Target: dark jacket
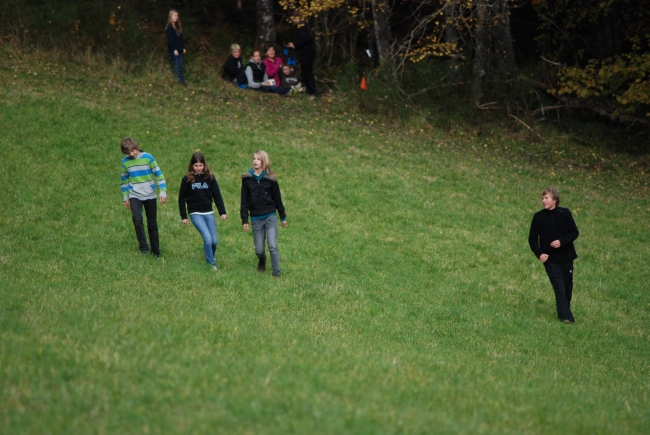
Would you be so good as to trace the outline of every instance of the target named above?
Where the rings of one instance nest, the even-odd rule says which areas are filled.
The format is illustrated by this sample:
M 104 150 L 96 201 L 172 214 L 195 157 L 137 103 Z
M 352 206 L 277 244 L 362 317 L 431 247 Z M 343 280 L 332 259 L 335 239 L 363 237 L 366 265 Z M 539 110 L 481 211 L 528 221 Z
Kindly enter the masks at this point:
M 531 225 L 529 235 L 529 244 L 537 259 L 544 253 L 550 255 L 546 263 L 568 263 L 577 258 L 577 254 L 573 242 L 578 238 L 579 234 L 576 224 L 569 209 L 560 207 L 556 207 L 552 210 L 542 209 L 534 215 Z M 549 245 L 556 240 L 560 241 L 560 248 L 553 248 Z
M 223 72 L 222 77 L 227 80 L 235 80 L 244 70 L 244 66 L 241 58 L 235 58 L 234 56 L 230 55 L 227 59 L 223 67 Z
M 263 62 L 256 63 L 251 59 L 245 69 L 247 81 L 246 85 L 250 88 L 258 88 L 262 86 L 262 83 L 268 80 L 268 76 L 266 75 L 265 66 Z
M 240 213 L 242 220 L 242 224 L 247 224 L 249 212 L 251 217 L 258 216 L 262 216 L 274 213 L 278 210 L 281 220 L 286 220 L 286 215 L 276 174 L 266 175 L 258 181 L 250 172 L 242 173 L 241 204 Z
M 281 87 L 285 87 L 290 88 L 298 85 L 301 83 L 302 79 L 299 73 L 295 71 L 290 75 L 287 75 L 281 74 Z
M 184 44 L 182 34 L 179 30 L 174 29 L 171 23 L 168 23 L 166 30 L 166 33 L 169 51 L 171 55 L 175 50 L 178 51 L 179 55 L 183 53 L 184 48 Z
M 309 23 L 306 21 L 301 21 L 296 29 L 294 36 L 293 44 L 296 52 L 299 56 L 311 54 L 314 54 L 315 52 L 311 35 Z
M 180 187 L 178 201 L 180 214 L 182 219 L 187 219 L 186 206 L 187 203 L 187 210 L 190 214 L 196 212 L 206 213 L 213 211 L 212 206 L 213 199 L 221 216 L 227 213 L 218 184 L 214 176 L 209 180 L 202 174 L 195 174 L 194 183 L 190 182 L 186 174 L 183 178 Z

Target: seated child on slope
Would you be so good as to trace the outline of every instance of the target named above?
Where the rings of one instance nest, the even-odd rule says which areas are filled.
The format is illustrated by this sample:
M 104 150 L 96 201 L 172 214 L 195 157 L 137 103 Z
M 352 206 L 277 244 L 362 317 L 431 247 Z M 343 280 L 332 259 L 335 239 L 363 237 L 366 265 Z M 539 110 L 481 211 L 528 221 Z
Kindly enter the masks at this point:
M 295 71 L 293 67 L 289 65 L 285 65 L 282 67 L 281 82 L 281 87 L 291 89 L 292 92 L 302 92 L 305 90 L 302 88 L 301 81 L 302 79 L 299 73 Z
M 269 79 L 274 81 L 276 86 L 280 85 L 279 71 L 283 64 L 283 60 L 275 55 L 275 50 L 273 46 L 269 46 L 266 51 L 266 56 L 263 62 L 265 66 L 267 75 Z
M 227 80 L 232 82 L 236 82 L 238 76 L 244 72 L 244 66 L 241 57 L 241 47 L 237 44 L 231 44 L 231 55 L 227 59 L 223 67 L 222 77 Z

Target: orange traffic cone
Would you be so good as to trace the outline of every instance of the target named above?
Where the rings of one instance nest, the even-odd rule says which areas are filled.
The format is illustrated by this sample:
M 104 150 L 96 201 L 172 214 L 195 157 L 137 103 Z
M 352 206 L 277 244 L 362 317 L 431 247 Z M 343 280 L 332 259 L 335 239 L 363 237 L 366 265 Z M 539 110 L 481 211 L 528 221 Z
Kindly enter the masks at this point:
M 360 89 L 364 91 L 368 89 L 367 84 L 367 82 L 365 76 L 362 76 L 361 84 L 360 85 Z

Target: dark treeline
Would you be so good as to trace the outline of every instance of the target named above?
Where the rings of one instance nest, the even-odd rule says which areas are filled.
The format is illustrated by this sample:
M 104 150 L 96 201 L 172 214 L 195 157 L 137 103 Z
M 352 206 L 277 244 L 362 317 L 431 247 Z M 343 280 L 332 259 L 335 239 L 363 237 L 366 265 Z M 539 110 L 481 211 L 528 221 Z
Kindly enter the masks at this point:
M 27 46 L 73 54 L 92 52 L 120 58 L 133 65 L 142 64 L 159 51 L 162 60 L 165 49 L 164 30 L 170 8 L 179 10 L 184 28 L 184 37 L 194 57 L 226 56 L 229 44 L 237 42 L 247 51 L 269 42 L 279 44 L 288 42 L 292 32 L 287 9 L 296 8 L 312 23 L 321 69 L 336 68 L 352 64 L 382 72 L 379 76 L 391 86 L 409 86 L 405 81 L 413 68 L 446 69 L 443 75 L 448 84 L 465 83 L 467 96 L 479 106 L 501 100 L 524 75 L 521 70 L 535 71 L 534 79 L 525 73 L 527 84 L 555 98 L 558 107 L 581 107 L 620 121 L 647 122 L 650 98 L 650 0 L 435 0 L 313 0 L 306 2 L 286 0 L 5 0 L 0 11 L 0 24 L 4 42 L 19 47 Z
M 72 52 L 89 48 L 129 59 L 164 43 L 163 33 L 169 9 L 178 9 L 189 37 L 194 47 L 213 48 L 233 39 L 243 40 L 243 44 L 255 45 L 258 6 L 268 3 L 260 0 L 192 0 L 172 1 L 138 0 L 5 0 L 0 11 L 0 25 L 4 31 L 5 42 L 9 41 Z M 595 58 L 603 59 L 641 49 L 647 49 L 647 30 L 650 26 L 650 0 L 612 0 L 604 2 L 594 2 L 587 0 L 520 0 L 508 1 L 483 0 L 489 10 L 499 6 L 510 16 L 514 49 L 519 63 L 544 56 L 557 62 L 574 66 Z M 411 51 L 421 48 L 427 43 L 420 36 L 439 36 L 440 43 L 450 38 L 447 26 L 439 24 L 445 20 L 453 20 L 462 46 L 471 46 L 477 29 L 471 30 L 472 23 L 477 21 L 476 7 L 482 1 L 425 0 L 384 2 L 389 10 L 389 36 L 393 52 L 404 39 L 415 34 L 411 41 Z M 374 2 L 321 1 L 323 6 L 312 15 L 320 35 L 321 51 L 329 65 L 363 58 L 366 49 L 376 50 L 373 6 Z M 276 0 L 271 8 L 280 37 L 287 32 L 286 12 Z M 329 46 L 334 47 L 335 54 L 327 52 Z M 326 8 L 329 3 L 339 7 Z
M 189 42 L 193 51 L 199 50 L 208 55 L 216 49 L 223 49 L 232 38 L 242 37 L 251 41 L 250 32 L 255 29 L 255 2 L 240 2 L 225 0 L 191 0 L 174 2 L 146 0 L 6 0 L 0 10 L 0 24 L 4 32 L 5 43 L 12 43 L 17 46 L 33 46 L 46 50 L 53 49 L 72 54 L 90 51 L 106 54 L 107 58 L 118 56 L 129 62 L 139 62 L 149 58 L 154 51 L 161 50 L 161 54 L 166 51 L 165 29 L 170 9 L 178 9 L 183 22 L 185 39 Z

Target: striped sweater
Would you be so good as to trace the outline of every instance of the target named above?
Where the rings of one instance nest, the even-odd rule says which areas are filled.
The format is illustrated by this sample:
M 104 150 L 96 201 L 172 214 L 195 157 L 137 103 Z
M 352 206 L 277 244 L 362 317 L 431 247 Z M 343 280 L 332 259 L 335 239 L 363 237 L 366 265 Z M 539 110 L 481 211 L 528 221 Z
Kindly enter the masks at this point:
M 145 152 L 141 152 L 135 159 L 127 156 L 122 159 L 121 183 L 121 191 L 123 196 L 123 200 L 126 201 L 130 198 L 135 198 L 141 200 L 156 199 L 156 193 L 154 181 L 158 186 L 161 197 L 166 197 L 166 183 L 162 172 L 151 154 Z

